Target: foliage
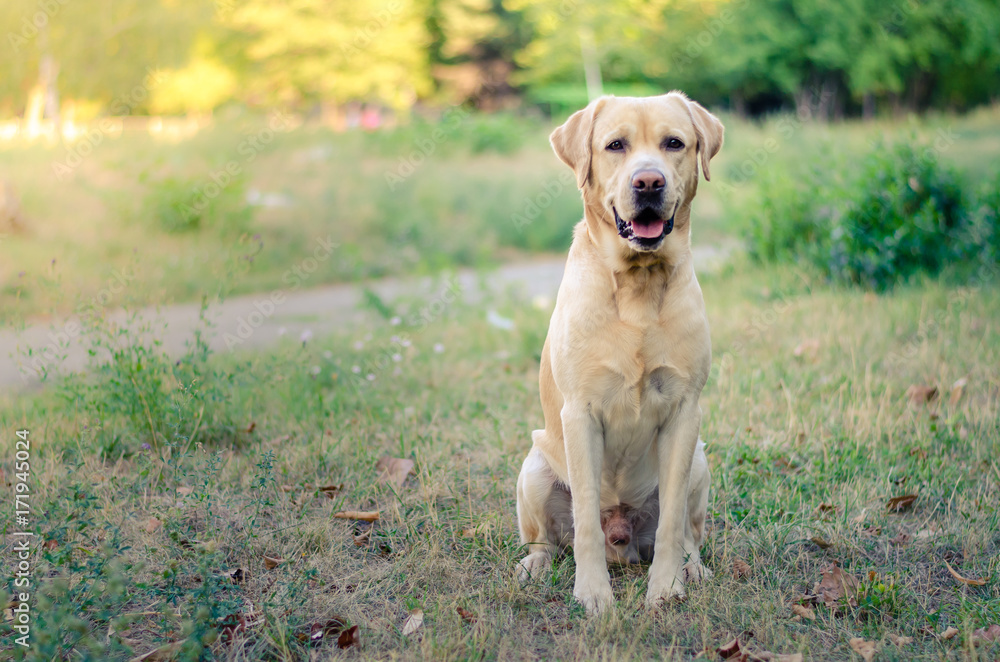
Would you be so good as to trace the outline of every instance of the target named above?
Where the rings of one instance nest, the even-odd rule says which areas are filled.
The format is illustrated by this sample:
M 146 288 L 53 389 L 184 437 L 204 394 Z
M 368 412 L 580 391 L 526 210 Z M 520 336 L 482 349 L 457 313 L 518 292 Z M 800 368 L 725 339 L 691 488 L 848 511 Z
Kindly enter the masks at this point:
M 148 184 L 148 191 L 144 199 L 142 215 L 153 221 L 157 228 L 168 233 L 180 233 L 210 229 L 225 235 L 238 234 L 246 230 L 253 215 L 246 199 L 247 188 L 245 175 L 227 175 L 224 186 L 217 184 L 210 178 L 199 178 L 167 176 L 158 179 L 148 176 L 143 178 Z
M 750 255 L 761 262 L 790 261 L 806 256 L 834 280 L 882 289 L 920 273 L 934 275 L 946 270 L 958 274 L 967 260 L 983 257 L 984 229 L 990 227 L 989 219 L 996 197 L 986 185 L 981 203 L 970 205 L 967 181 L 952 168 L 941 163 L 934 148 L 920 145 L 915 138 L 892 145 L 878 142 L 848 173 L 835 174 L 827 163 L 822 172 L 770 173 L 761 182 L 759 202 L 750 217 L 748 240 Z

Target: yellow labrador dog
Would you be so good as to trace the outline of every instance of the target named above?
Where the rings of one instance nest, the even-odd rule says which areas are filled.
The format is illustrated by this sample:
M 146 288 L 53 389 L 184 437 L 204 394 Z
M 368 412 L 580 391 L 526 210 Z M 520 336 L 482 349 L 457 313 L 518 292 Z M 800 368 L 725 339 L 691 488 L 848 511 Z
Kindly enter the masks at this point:
M 577 226 L 541 357 L 540 390 L 546 429 L 536 430 L 517 482 L 517 511 L 521 538 L 529 552 L 516 568 L 522 582 L 551 568 L 552 556 L 572 544 L 576 563 L 574 595 L 592 613 L 599 613 L 613 603 L 607 563 L 651 560 L 646 603 L 652 608 L 665 599 L 683 596 L 685 583 L 709 575 L 700 560 L 710 480 L 704 448 L 699 438 L 699 397 L 711 368 L 710 338 L 702 294 L 693 269 L 690 245 L 690 213 L 701 170 L 708 181 L 709 163 L 723 144 L 723 126 L 716 117 L 678 92 L 650 98 L 602 97 L 572 116 L 549 138 L 557 156 L 575 171 L 585 206 L 584 218 Z

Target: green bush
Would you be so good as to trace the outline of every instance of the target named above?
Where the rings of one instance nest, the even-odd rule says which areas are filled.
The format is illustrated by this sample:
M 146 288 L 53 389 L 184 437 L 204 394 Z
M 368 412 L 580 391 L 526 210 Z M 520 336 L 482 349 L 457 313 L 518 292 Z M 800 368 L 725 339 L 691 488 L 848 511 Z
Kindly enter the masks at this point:
M 253 213 L 246 201 L 246 181 L 243 175 L 232 176 L 222 170 L 211 175 L 198 178 L 180 178 L 171 176 L 151 181 L 143 206 L 143 216 L 151 220 L 162 230 L 169 233 L 183 233 L 209 228 L 228 233 L 246 231 Z
M 759 262 L 789 262 L 805 258 L 815 264 L 833 280 L 881 290 L 919 274 L 935 275 L 945 270 L 957 273 L 974 265 L 974 259 L 997 259 L 997 218 L 1000 199 L 996 183 L 988 184 L 974 201 L 962 176 L 938 160 L 934 151 L 911 140 L 892 146 L 877 143 L 850 173 L 777 173 L 762 178 L 748 232 L 748 251 Z
M 829 270 L 837 280 L 863 284 L 873 288 L 882 288 L 918 273 L 938 274 L 951 261 L 965 257 L 970 248 L 967 244 L 968 208 L 962 181 L 953 170 L 939 163 L 932 151 L 922 149 L 909 142 L 904 142 L 891 149 L 877 145 L 861 165 L 859 179 L 847 193 L 845 209 L 831 233 Z

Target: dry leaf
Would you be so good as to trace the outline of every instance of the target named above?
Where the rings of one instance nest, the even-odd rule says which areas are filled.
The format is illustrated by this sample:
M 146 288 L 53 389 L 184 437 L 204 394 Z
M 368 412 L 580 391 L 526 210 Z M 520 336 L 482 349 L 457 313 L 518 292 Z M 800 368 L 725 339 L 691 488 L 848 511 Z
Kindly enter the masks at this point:
M 876 652 L 875 642 L 867 641 L 861 638 L 851 638 L 849 641 L 851 648 L 860 655 L 867 662 L 871 662 Z
M 265 568 L 269 570 L 275 568 L 279 565 L 285 562 L 285 560 L 279 557 L 270 557 L 265 555 L 263 558 L 264 562 Z
M 1000 625 L 996 624 L 992 624 L 987 628 L 985 627 L 974 630 L 971 635 L 971 641 L 984 643 L 989 642 L 994 642 L 1000 640 Z
M 796 604 L 791 607 L 793 613 L 807 620 L 815 620 L 816 616 L 814 610 L 808 607 L 801 605 Z
M 889 540 L 890 544 L 898 545 L 902 546 L 908 544 L 911 540 L 911 536 L 904 532 L 900 532 L 897 536 Z
M 162 526 L 162 522 L 158 519 L 152 516 L 145 524 L 144 529 L 147 533 L 152 534 Z
M 888 509 L 893 512 L 898 512 L 909 508 L 917 499 L 917 494 L 910 494 L 890 498 L 886 504 Z
M 355 625 L 342 631 L 338 637 L 337 642 L 338 648 L 344 649 L 352 646 L 356 646 L 360 644 L 360 639 L 359 626 Z
M 370 528 L 354 536 L 353 539 L 355 545 L 360 547 L 367 546 L 370 542 L 370 538 L 372 529 Z
M 357 520 L 371 522 L 378 521 L 380 518 L 380 511 L 342 511 L 334 514 L 333 517 L 339 519 L 344 519 Z
M 945 560 L 944 562 L 951 575 L 958 581 L 964 584 L 972 586 L 983 586 L 989 581 L 990 577 L 978 579 L 972 579 L 964 577 L 955 571 L 949 563 Z
M 455 609 L 462 620 L 468 623 L 473 624 L 477 621 L 477 616 L 472 612 L 459 606 Z
M 969 381 L 964 377 L 957 380 L 952 386 L 949 399 L 949 406 L 952 408 L 956 407 L 963 395 L 965 387 Z
M 43 544 L 43 549 L 50 551 L 57 549 L 59 547 L 59 543 L 53 539 L 46 539 Z
M 896 635 L 891 633 L 888 636 L 890 640 L 894 645 L 899 646 L 904 646 L 914 642 L 914 638 L 907 636 Z
M 826 540 L 821 536 L 816 535 L 811 538 L 811 542 L 812 542 L 822 549 L 826 549 L 832 546 L 832 543 Z
M 876 537 L 880 535 L 882 531 L 881 527 L 875 526 L 869 526 L 862 530 L 861 529 L 861 534 L 868 537 Z
M 733 562 L 732 568 L 732 572 L 734 579 L 748 578 L 752 576 L 753 572 L 751 566 L 742 559 L 737 557 Z
M 912 385 L 906 390 L 906 395 L 912 405 L 919 406 L 933 401 L 938 396 L 938 390 L 936 386 L 916 385 Z
M 414 609 L 409 615 L 402 627 L 402 636 L 408 636 L 418 630 L 423 625 L 424 615 L 422 609 Z
M 317 489 L 321 492 L 327 496 L 327 498 L 333 499 L 343 488 L 343 483 L 340 484 L 321 486 Z
M 853 575 L 846 573 L 834 562 L 822 572 L 822 580 L 816 584 L 813 591 L 817 598 L 828 606 L 836 605 L 841 599 L 846 598 L 851 605 L 856 605 L 856 596 L 858 589 L 858 581 Z
M 219 628 L 221 632 L 221 639 L 224 644 L 230 644 L 234 640 L 236 636 L 245 632 L 247 624 L 245 616 L 240 612 L 228 615 L 219 621 Z
M 734 659 L 740 662 L 745 659 L 745 654 L 743 651 L 738 637 L 715 649 L 716 651 L 723 659 Z
M 231 570 L 226 571 L 226 573 L 234 584 L 239 584 L 246 580 L 249 576 L 249 572 L 243 568 L 238 568 Z
M 415 464 L 413 460 L 402 458 L 394 458 L 387 456 L 383 456 L 376 462 L 376 469 L 378 472 L 378 479 L 380 483 L 392 483 L 398 490 L 402 487 L 407 478 L 411 473 L 415 473 Z
M 947 640 L 954 638 L 960 631 L 956 628 L 952 627 L 948 627 L 945 631 L 940 634 L 940 638 Z
M 256 422 L 251 422 L 249 426 L 247 427 L 245 431 L 247 434 L 251 434 L 255 431 L 256 427 L 257 427 Z
M 817 507 L 817 511 L 821 513 L 829 513 L 836 512 L 836 506 L 832 504 L 827 503 L 823 502 Z

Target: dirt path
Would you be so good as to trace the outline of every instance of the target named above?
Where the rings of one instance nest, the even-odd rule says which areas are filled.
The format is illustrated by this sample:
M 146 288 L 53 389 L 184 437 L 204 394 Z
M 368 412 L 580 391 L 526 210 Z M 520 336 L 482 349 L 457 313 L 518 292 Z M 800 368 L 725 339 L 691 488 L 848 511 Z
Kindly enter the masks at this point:
M 207 317 L 215 328 L 209 344 L 216 351 L 228 351 L 238 348 L 262 348 L 274 343 L 284 336 L 298 338 L 305 334 L 320 336 L 342 327 L 360 323 L 366 314 L 362 308 L 365 287 L 374 292 L 385 302 L 405 297 L 415 297 L 430 303 L 448 290 L 457 291 L 466 302 L 476 304 L 488 293 L 510 292 L 527 301 L 539 296 L 555 297 L 563 273 L 564 259 L 547 259 L 507 265 L 488 273 L 464 269 L 448 277 L 415 279 L 393 278 L 366 284 L 331 285 L 308 290 L 240 296 L 209 306 Z M 78 319 L 69 318 L 55 323 L 33 325 L 19 331 L 0 329 L 0 389 L 30 390 L 39 387 L 41 370 L 60 375 L 81 370 L 87 365 L 89 340 L 81 334 Z M 196 304 L 181 304 L 164 307 L 143 309 L 132 319 L 122 310 L 109 314 L 108 318 L 123 327 L 159 338 L 169 355 L 179 355 L 202 324 L 199 319 L 200 307 Z M 695 267 L 700 271 L 715 269 L 725 258 L 729 251 L 706 245 L 694 249 Z

